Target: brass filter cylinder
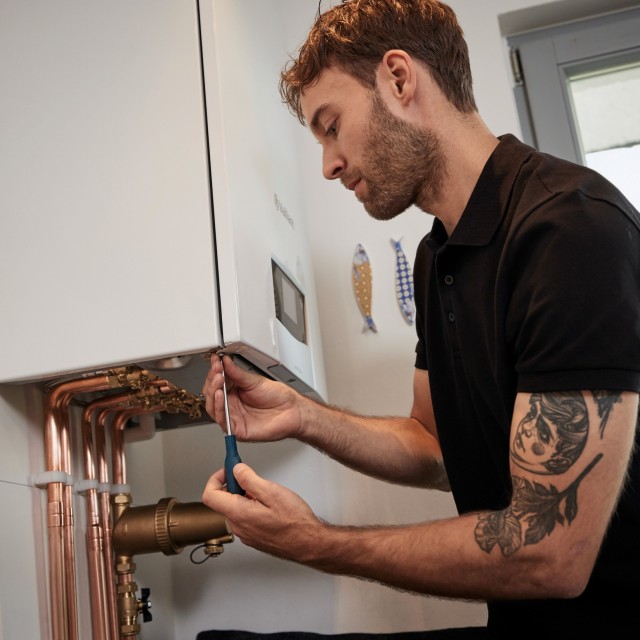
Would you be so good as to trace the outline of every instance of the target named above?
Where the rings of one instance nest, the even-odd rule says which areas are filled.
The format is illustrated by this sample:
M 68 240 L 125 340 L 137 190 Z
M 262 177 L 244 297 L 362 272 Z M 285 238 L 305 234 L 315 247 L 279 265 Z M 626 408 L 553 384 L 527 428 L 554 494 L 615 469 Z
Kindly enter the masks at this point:
M 166 555 L 174 555 L 179 553 L 187 546 L 201 544 L 213 540 L 230 543 L 233 539 L 226 520 L 221 514 L 210 509 L 200 502 L 181 503 L 173 498 L 163 498 L 155 505 L 130 507 L 121 514 L 114 527 L 112 537 L 115 553 L 122 555 L 134 555 L 152 553 L 160 551 Z

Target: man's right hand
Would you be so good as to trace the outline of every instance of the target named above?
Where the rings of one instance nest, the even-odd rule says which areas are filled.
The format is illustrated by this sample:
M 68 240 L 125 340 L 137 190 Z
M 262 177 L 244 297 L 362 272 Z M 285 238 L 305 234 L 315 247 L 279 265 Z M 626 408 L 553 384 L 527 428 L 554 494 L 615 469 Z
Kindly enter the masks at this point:
M 236 365 L 229 356 L 224 356 L 224 363 L 215 353 L 211 358 L 211 366 L 203 387 L 206 410 L 215 422 L 226 432 L 225 410 L 223 391 L 223 363 L 227 390 L 229 411 L 233 434 L 239 441 L 275 441 L 297 436 L 301 426 L 301 417 L 300 404 L 302 396 L 286 385 L 247 371 Z

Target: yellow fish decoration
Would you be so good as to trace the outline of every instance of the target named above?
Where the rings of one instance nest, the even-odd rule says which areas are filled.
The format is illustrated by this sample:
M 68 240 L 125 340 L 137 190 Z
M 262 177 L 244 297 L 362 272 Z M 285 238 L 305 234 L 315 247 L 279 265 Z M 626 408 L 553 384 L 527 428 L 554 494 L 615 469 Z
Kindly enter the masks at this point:
M 369 258 L 363 246 L 358 243 L 354 254 L 352 266 L 352 280 L 354 292 L 359 309 L 365 320 L 365 324 L 363 332 L 370 331 L 377 332 L 377 328 L 372 317 L 372 271 Z

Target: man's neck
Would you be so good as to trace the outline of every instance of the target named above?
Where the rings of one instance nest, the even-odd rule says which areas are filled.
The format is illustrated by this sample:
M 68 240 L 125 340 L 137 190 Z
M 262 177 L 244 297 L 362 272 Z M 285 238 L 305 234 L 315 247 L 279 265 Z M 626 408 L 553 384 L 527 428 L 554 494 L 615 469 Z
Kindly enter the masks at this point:
M 431 204 L 429 212 L 440 220 L 450 236 L 458 223 L 481 174 L 489 158 L 500 141 L 492 134 L 478 115 L 466 116 L 455 126 L 448 131 L 442 142 L 446 160 L 446 172 L 439 196 Z

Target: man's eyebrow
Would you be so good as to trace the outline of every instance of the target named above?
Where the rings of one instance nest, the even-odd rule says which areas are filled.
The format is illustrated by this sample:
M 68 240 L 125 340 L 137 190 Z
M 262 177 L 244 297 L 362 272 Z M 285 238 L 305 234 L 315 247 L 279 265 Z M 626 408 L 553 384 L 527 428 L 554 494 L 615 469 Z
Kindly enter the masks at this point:
M 317 131 L 319 128 L 319 121 L 323 114 L 332 106 L 328 103 L 324 103 L 316 109 L 310 122 L 310 129 L 313 131 Z

